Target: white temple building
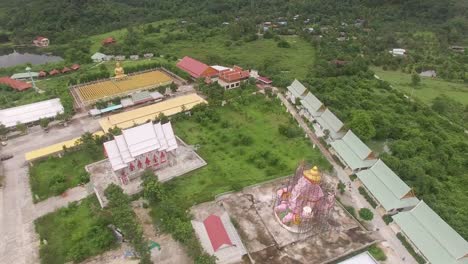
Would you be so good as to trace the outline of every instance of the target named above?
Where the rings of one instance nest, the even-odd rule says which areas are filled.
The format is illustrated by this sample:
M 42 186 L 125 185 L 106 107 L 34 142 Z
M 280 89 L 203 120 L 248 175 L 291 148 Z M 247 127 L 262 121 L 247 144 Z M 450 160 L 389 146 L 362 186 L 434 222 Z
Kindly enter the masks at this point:
M 140 173 L 149 168 L 155 170 L 157 170 L 174 162 L 176 153 L 178 147 L 176 139 L 170 122 L 163 124 L 159 123 L 155 124 L 151 122 L 121 131 L 122 135 L 115 136 L 114 140 L 103 143 L 105 151 L 115 175 L 121 184 L 128 184 L 129 180 L 138 177 Z

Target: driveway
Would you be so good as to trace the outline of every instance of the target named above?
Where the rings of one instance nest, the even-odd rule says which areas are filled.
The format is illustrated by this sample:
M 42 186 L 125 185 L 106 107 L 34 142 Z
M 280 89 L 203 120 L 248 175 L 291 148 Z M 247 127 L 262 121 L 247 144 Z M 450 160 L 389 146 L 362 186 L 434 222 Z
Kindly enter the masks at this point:
M 5 177 L 4 188 L 0 189 L 0 263 L 22 264 L 39 263 L 38 237 L 35 231 L 33 222 L 36 216 L 41 215 L 54 209 L 60 205 L 65 205 L 69 201 L 61 202 L 54 201 L 51 206 L 45 206 L 41 202 L 40 208 L 45 208 L 38 211 L 32 201 L 32 197 L 29 185 L 28 168 L 24 156 L 26 152 L 80 136 L 86 131 L 94 132 L 99 129 L 98 121 L 89 118 L 73 119 L 66 128 L 62 126 L 51 128 L 49 132 L 45 133 L 40 127 L 31 128 L 28 135 L 22 136 L 8 141 L 8 145 L 0 150 L 1 154 L 14 154 L 13 158 L 4 162 Z M 75 197 L 81 197 L 80 194 Z

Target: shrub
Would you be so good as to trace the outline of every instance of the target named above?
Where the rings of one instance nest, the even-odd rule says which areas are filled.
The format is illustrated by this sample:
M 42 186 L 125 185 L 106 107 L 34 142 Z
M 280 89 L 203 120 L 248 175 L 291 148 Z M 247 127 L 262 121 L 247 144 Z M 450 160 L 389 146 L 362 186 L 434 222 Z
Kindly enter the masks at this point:
M 371 210 L 367 208 L 361 208 L 359 211 L 359 215 L 361 219 L 368 221 L 371 221 L 373 218 L 373 214 Z
M 291 46 L 288 42 L 284 40 L 280 40 L 277 45 L 279 48 L 290 48 Z
M 391 223 L 392 221 L 393 223 L 393 217 L 392 219 L 391 215 L 387 215 L 387 214 L 382 217 L 383 220 L 387 225 Z
M 355 181 L 353 180 L 357 179 L 357 175 L 355 174 L 353 174 L 348 177 L 352 180 L 350 181 Z
M 344 207 L 352 216 L 356 218 L 357 217 L 356 214 L 355 208 L 351 206 L 345 205 L 344 206 Z
M 337 188 L 340 192 L 340 194 L 344 194 L 346 185 L 340 180 L 337 186 Z
M 369 252 L 376 260 L 381 261 L 385 261 L 387 258 L 383 250 L 379 247 L 374 244 L 375 245 L 371 245 L 368 249 Z
M 303 133 L 301 129 L 295 126 L 291 125 L 285 125 L 281 124 L 278 128 L 278 132 L 282 135 L 283 135 L 289 138 L 293 138 L 298 137 Z
M 397 237 L 403 245 L 408 251 L 415 259 L 419 264 L 423 264 L 426 263 L 425 259 L 415 251 L 411 244 L 407 241 L 404 235 L 400 233 L 397 233 Z
M 364 187 L 361 186 L 358 188 L 359 192 L 373 208 L 376 208 L 377 206 L 377 204 L 373 198 L 371 197 L 370 196 L 367 192 Z

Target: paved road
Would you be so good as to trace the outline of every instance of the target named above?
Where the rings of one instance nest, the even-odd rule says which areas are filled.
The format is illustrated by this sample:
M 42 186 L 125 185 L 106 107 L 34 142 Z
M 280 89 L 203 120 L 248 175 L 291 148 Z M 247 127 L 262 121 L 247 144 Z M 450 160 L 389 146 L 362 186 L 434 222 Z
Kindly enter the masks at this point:
M 374 219 L 369 223 L 373 226 L 374 230 L 379 229 L 379 235 L 383 237 L 386 254 L 388 258 L 387 263 L 406 263 L 415 264 L 417 263 L 400 242 L 391 228 L 385 224 L 383 220 L 376 210 L 373 210 L 359 193 L 356 184 L 350 180 L 349 175 L 342 167 L 335 162 L 330 152 L 320 142 L 314 133 L 304 121 L 302 117 L 298 113 L 295 107 L 280 93 L 277 93 L 278 97 L 286 107 L 288 112 L 293 116 L 308 136 L 312 143 L 319 148 L 322 153 L 333 166 L 337 173 L 337 177 L 348 186 L 349 184 L 353 187 L 347 189 L 350 193 L 351 202 L 354 208 L 360 208 L 367 207 L 374 211 Z
M 5 173 L 5 187 L 0 190 L 0 263 L 22 264 L 39 263 L 38 248 L 39 244 L 38 237 L 34 229 L 33 221 L 35 217 L 51 211 L 59 206 L 64 205 L 73 199 L 81 198 L 83 193 L 78 190 L 73 190 L 73 195 L 60 201 L 60 199 L 53 199 L 45 203 L 33 204 L 29 185 L 28 168 L 24 158 L 24 154 L 29 151 L 63 141 L 78 137 L 86 131 L 94 132 L 99 128 L 97 120 L 87 118 L 85 119 L 75 119 L 71 121 L 68 127 L 59 127 L 51 128 L 49 133 L 45 133 L 38 127 L 31 128 L 28 135 L 9 140 L 8 145 L 0 150 L 3 153 L 10 153 L 16 155 L 11 159 L 3 162 Z

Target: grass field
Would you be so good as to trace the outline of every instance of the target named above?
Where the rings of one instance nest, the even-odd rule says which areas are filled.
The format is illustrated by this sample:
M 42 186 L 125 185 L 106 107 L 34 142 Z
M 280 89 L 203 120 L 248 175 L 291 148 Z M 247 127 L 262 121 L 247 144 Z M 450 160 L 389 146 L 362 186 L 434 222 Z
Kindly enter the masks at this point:
M 46 264 L 62 264 L 71 261 L 79 262 L 88 257 L 96 255 L 109 249 L 115 244 L 115 240 L 111 230 L 107 226 L 108 223 L 105 218 L 96 197 L 93 195 L 81 201 L 81 204 L 74 203 L 65 208 L 62 208 L 57 211 L 44 216 L 35 221 L 36 230 L 41 240 L 40 253 L 41 263 Z
M 59 195 L 68 189 L 76 186 L 84 182 L 88 182 L 89 179 L 84 167 L 91 163 L 104 158 L 103 153 L 99 152 L 99 156 L 96 160 L 91 157 L 83 150 L 78 150 L 78 151 L 66 153 L 62 158 L 55 157 L 51 157 L 45 160 L 40 161 L 34 164 L 30 169 L 30 182 L 31 188 L 35 202 L 41 201 L 53 196 Z
M 315 60 L 315 51 L 311 44 L 296 36 L 288 36 L 282 37 L 291 44 L 291 48 L 281 48 L 277 47 L 277 42 L 271 39 L 261 39 L 251 42 L 243 43 L 239 46 L 234 44 L 228 47 L 224 45 L 228 37 L 224 35 L 219 35 L 194 42 L 193 40 L 178 40 L 162 46 L 160 52 L 163 54 L 170 54 L 175 55 L 180 58 L 184 56 L 192 56 L 203 61 L 207 61 L 208 57 L 213 56 L 219 57 L 226 61 L 250 68 L 262 68 L 265 64 L 269 67 L 274 67 L 279 69 L 286 76 L 293 78 L 304 78 L 309 71 Z
M 278 127 L 282 124 L 287 124 L 292 121 L 290 115 L 281 107 L 279 102 L 267 100 L 262 96 L 256 96 L 246 105 L 231 105 L 216 109 L 222 119 L 218 123 L 200 124 L 192 118 L 173 122 L 175 133 L 189 144 L 201 146 L 196 152 L 207 161 L 208 165 L 188 175 L 176 179 L 168 183 L 168 187 L 173 190 L 172 194 L 180 196 L 181 200 L 187 202 L 186 206 L 213 199 L 216 194 L 232 190 L 238 190 L 239 188 L 294 173 L 297 163 L 303 159 L 324 169 L 330 168 L 329 164 L 317 149 L 313 149 L 309 140 L 301 136 L 294 138 L 288 138 L 278 133 Z M 242 143 L 247 136 L 249 144 Z M 298 126 L 294 122 L 293 126 Z
M 412 75 L 396 71 L 385 71 L 376 67 L 371 69 L 383 80 L 387 81 L 395 88 L 403 92 L 410 97 L 413 89 L 413 96 L 428 104 L 431 104 L 433 99 L 438 96 L 444 94 L 465 105 L 468 105 L 468 84 L 450 82 L 439 79 L 422 78 L 421 83 L 418 87 L 413 88 L 411 84 L 411 76 Z

